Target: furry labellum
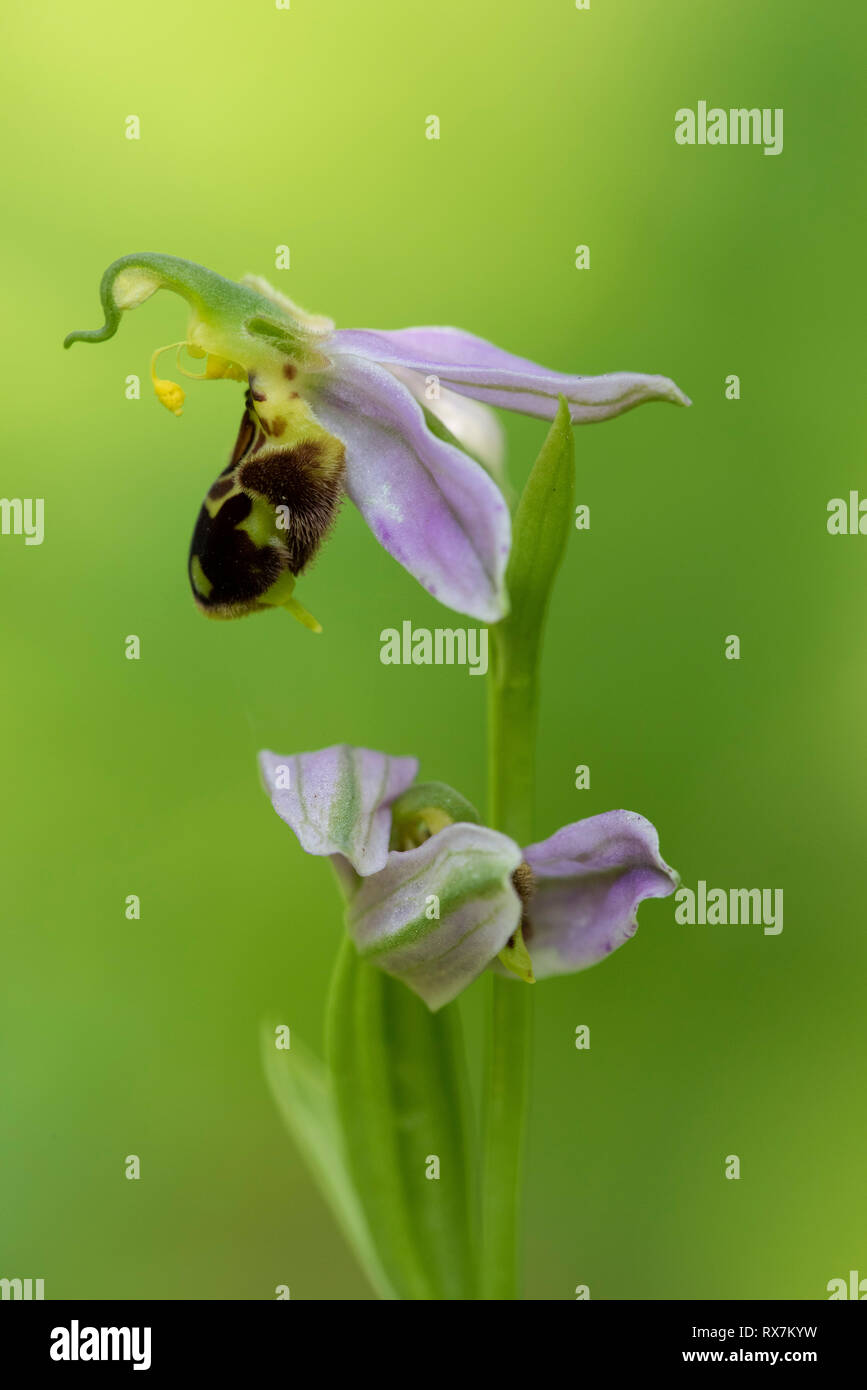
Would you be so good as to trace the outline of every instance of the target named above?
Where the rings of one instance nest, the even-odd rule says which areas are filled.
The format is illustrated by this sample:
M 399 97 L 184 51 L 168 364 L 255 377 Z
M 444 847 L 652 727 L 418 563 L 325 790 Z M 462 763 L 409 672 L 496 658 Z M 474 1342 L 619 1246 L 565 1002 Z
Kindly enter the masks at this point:
M 300 401 L 288 415 L 272 417 L 270 423 L 256 412 L 251 388 L 230 462 L 213 484 L 201 508 L 191 543 L 188 572 L 196 603 L 202 612 L 214 618 L 232 618 L 277 605 L 295 605 L 290 596 L 296 578 L 308 566 L 335 520 L 343 492 L 345 450 L 342 443 L 319 426 Z

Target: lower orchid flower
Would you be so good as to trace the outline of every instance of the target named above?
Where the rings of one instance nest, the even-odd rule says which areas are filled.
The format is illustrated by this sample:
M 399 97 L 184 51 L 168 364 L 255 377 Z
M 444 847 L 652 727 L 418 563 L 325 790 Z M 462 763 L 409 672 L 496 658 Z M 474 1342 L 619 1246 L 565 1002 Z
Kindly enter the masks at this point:
M 123 311 L 136 308 L 160 289 L 171 289 L 189 302 L 190 320 L 185 339 L 176 344 L 179 373 L 202 380 L 229 379 L 247 384 L 245 406 L 234 450 L 201 507 L 191 546 L 188 577 L 201 612 L 223 619 L 282 605 L 313 631 L 320 627 L 294 596 L 295 585 L 331 529 L 344 493 L 355 503 L 381 545 L 444 605 L 483 621 L 496 622 L 509 610 L 504 578 L 510 546 L 510 515 L 495 480 L 501 447 L 490 405 L 552 420 L 563 395 L 574 424 L 605 420 L 647 401 L 690 402 L 668 377 L 630 373 L 578 377 L 556 373 L 453 327 L 420 327 L 391 332 L 336 330 L 331 320 L 308 314 L 257 276 L 235 283 L 193 263 L 157 253 L 124 256 L 107 268 L 100 285 L 105 322 L 98 330 L 71 332 L 64 343 L 105 341 L 115 335 Z M 157 397 L 173 414 L 181 415 L 185 393 L 176 382 L 156 376 L 157 349 L 150 370 Z M 194 375 L 180 365 L 180 349 L 205 362 L 203 371 Z
M 542 842 L 521 848 L 509 837 L 481 824 L 474 808 L 455 791 L 441 783 L 416 783 L 417 760 L 342 745 L 284 758 L 267 751 L 260 755 L 261 770 L 275 810 L 294 832 L 307 853 L 332 857 L 346 896 L 346 927 L 361 956 L 403 982 L 435 1011 L 450 1001 L 490 965 L 527 980 L 577 971 L 597 963 L 635 935 L 638 905 L 646 898 L 665 897 L 675 890 L 680 878 L 660 857 L 657 831 L 642 815 L 624 810 L 611 811 L 567 825 Z

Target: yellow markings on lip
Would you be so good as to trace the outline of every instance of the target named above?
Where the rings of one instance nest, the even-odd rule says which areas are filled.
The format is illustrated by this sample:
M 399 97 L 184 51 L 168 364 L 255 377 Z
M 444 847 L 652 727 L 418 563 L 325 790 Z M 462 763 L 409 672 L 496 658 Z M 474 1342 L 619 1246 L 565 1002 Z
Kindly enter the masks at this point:
M 228 489 L 218 497 L 212 497 L 209 491 L 204 500 L 203 507 L 212 521 L 226 503 L 241 493 L 242 489 L 235 480 L 231 489 Z M 255 535 L 251 535 L 251 539 L 260 547 L 264 543 Z M 248 529 L 240 523 L 236 529 L 245 529 L 250 533 Z
M 190 565 L 190 570 L 192 582 L 195 589 L 203 598 L 207 599 L 210 595 L 213 589 L 213 585 L 204 572 L 198 556 L 194 555 L 191 560 Z
M 276 534 L 275 510 L 261 497 L 254 495 L 251 500 L 252 504 L 249 514 L 237 523 L 235 529 L 245 532 L 257 548 L 261 549 L 280 539 Z M 226 499 L 222 497 L 219 501 L 221 506 Z

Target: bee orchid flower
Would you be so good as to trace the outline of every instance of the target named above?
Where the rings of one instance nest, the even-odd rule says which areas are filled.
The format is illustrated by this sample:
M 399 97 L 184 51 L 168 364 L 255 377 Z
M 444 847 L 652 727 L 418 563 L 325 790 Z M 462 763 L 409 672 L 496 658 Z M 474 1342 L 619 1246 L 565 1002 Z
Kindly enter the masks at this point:
M 189 558 L 189 578 L 200 611 L 221 619 L 282 605 L 315 631 L 319 626 L 294 597 L 295 584 L 331 529 L 344 493 L 354 502 L 383 547 L 444 605 L 482 621 L 498 621 L 509 607 L 503 579 L 510 546 L 510 515 L 497 481 L 498 425 L 487 408 L 493 406 L 551 420 L 563 394 L 575 424 L 608 419 L 649 400 L 690 403 L 676 385 L 666 377 L 631 373 L 576 377 L 556 373 L 453 327 L 420 327 L 388 332 L 337 330 L 329 319 L 308 314 L 257 276 L 235 283 L 189 261 L 147 252 L 122 257 L 107 268 L 100 287 L 105 322 L 99 330 L 70 332 L 64 343 L 105 341 L 115 335 L 123 312 L 136 308 L 162 288 L 176 292 L 188 302 L 190 317 L 185 340 L 176 344 L 179 373 L 203 380 L 228 379 L 246 384 L 245 404 L 238 436 L 227 465 L 210 488 L 196 523 Z M 150 370 L 157 397 L 173 414 L 181 415 L 185 394 L 177 382 L 157 375 L 158 348 Z M 194 374 L 179 363 L 182 348 L 205 365 Z
M 265 751 L 260 756 L 260 769 L 275 810 L 308 853 L 332 857 L 347 900 L 345 925 L 361 956 L 409 986 L 434 1011 L 450 1001 L 489 966 L 528 981 L 581 970 L 600 961 L 636 934 L 638 905 L 646 898 L 668 896 L 680 878 L 660 857 L 657 831 L 641 814 L 623 810 L 610 811 L 567 825 L 544 841 L 521 848 L 509 837 L 483 825 L 473 807 L 444 783 L 416 783 L 417 760 L 340 745 L 317 752 L 284 757 Z

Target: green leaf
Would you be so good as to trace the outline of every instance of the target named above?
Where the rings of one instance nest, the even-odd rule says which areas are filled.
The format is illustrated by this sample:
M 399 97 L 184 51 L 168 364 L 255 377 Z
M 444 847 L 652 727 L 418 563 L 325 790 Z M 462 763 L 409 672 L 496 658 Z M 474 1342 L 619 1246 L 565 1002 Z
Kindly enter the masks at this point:
M 553 582 L 562 560 L 573 523 L 574 477 L 574 439 L 568 404 L 561 395 L 558 411 L 527 481 L 514 518 L 512 547 L 507 573 L 507 585 L 511 601 L 511 613 L 500 626 L 508 631 L 515 664 L 528 656 L 525 671 L 534 670 L 536 649 L 539 645 Z
M 524 846 L 532 839 L 533 755 L 538 699 L 538 660 L 550 594 L 572 529 L 574 493 L 574 441 L 568 403 L 561 395 L 558 412 L 528 478 L 513 521 L 513 539 L 506 579 L 512 610 L 504 620 L 490 628 L 492 658 L 489 685 L 489 716 L 490 822 Z
M 475 1252 L 476 1246 L 474 1148 L 472 1144 L 468 1088 L 457 1004 L 449 1005 L 434 1015 L 409 989 L 360 957 L 348 939 L 338 956 L 329 1008 L 328 1054 L 334 1092 L 350 1172 L 385 1272 L 400 1298 L 411 1300 L 463 1300 L 476 1298 Z M 436 1158 L 440 1176 L 429 1176 Z
M 380 1297 L 393 1300 L 397 1297 L 382 1268 L 368 1230 L 361 1205 L 354 1190 L 347 1170 L 336 1112 L 324 1063 L 295 1039 L 289 1051 L 275 1048 L 275 1029 L 264 1025 L 262 1032 L 262 1053 L 266 1079 L 287 1128 L 358 1260 Z

